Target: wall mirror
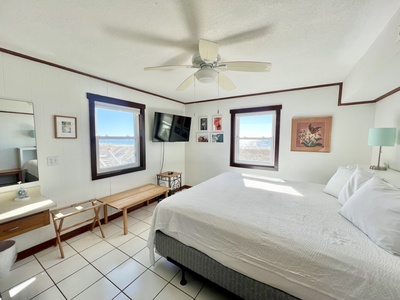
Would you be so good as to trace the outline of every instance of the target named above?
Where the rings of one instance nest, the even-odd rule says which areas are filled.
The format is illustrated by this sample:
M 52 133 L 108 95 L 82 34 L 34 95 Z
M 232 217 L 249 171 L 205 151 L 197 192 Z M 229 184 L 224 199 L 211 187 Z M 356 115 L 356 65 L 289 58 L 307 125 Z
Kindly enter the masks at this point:
M 39 181 L 36 141 L 36 135 L 34 123 L 34 114 L 33 103 L 28 102 L 4 99 L 0 99 L 0 187 L 17 184 L 18 181 L 27 182 Z
M 92 180 L 104 178 L 143 170 L 146 168 L 145 147 L 145 105 L 114 98 L 93 94 L 87 93 L 87 97 L 89 101 L 90 140 L 91 152 L 91 162 Z

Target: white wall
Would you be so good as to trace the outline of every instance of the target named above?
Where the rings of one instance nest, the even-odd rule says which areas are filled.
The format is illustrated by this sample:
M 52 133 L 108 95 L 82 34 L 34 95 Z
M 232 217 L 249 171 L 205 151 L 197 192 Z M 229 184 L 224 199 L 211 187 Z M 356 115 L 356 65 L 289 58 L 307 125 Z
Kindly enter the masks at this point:
M 397 141 L 395 147 L 382 147 L 381 164 L 385 162 L 389 163 L 389 166 L 392 168 L 400 171 L 400 92 L 399 92 L 380 101 L 376 104 L 376 108 L 375 119 L 374 127 L 393 127 L 397 128 Z M 376 165 L 378 158 L 379 147 L 373 147 L 373 154 L 371 160 L 371 164 Z
M 373 100 L 394 89 L 400 86 L 400 75 L 398 77 L 400 65 L 400 37 L 399 33 L 400 15 L 400 10 L 399 8 L 387 25 L 374 42 L 355 66 L 352 71 L 343 82 L 343 96 L 342 101 L 345 103 L 349 102 Z
M 81 201 L 105 196 L 150 182 L 155 183 L 155 175 L 160 171 L 161 161 L 161 143 L 153 143 L 150 138 L 151 134 L 154 111 L 161 111 L 182 114 L 184 110 L 184 105 L 163 99 L 66 71 L 1 53 L 0 58 L 0 98 L 29 101 L 33 102 L 34 108 L 38 154 L 40 183 L 42 194 L 56 202 L 58 207 L 66 206 Z M 86 97 L 87 92 L 108 96 L 145 104 L 146 108 L 146 170 L 119 176 L 93 181 L 91 181 L 88 101 Z M 53 115 L 77 116 L 78 139 L 54 139 Z M 14 238 L 17 242 L 18 252 L 55 237 L 54 228 L 50 225 Z M 180 143 L 166 145 L 165 161 L 164 170 L 184 171 L 184 161 L 185 145 Z M 46 160 L 47 156 L 59 156 L 59 166 L 47 166 Z
M 187 144 L 185 170 L 187 184 L 194 185 L 220 173 L 226 171 L 230 171 L 260 174 L 294 180 L 326 183 L 340 164 L 369 164 L 371 157 L 371 147 L 367 147 L 368 128 L 373 126 L 374 116 L 374 104 L 349 106 L 337 106 L 338 92 L 338 87 L 321 88 L 273 94 L 214 102 L 186 105 L 186 115 L 194 117 L 192 125 L 191 141 Z M 282 104 L 281 118 L 279 172 L 235 168 L 229 167 L 230 131 L 230 109 L 253 107 Z M 331 153 L 290 152 L 291 132 L 291 121 L 293 117 L 327 116 L 333 115 Z M 223 118 L 223 131 L 225 135 L 225 140 L 224 144 L 202 143 L 196 143 L 196 133 L 198 129 L 198 116 L 205 116 L 211 117 L 217 114 L 218 109 Z

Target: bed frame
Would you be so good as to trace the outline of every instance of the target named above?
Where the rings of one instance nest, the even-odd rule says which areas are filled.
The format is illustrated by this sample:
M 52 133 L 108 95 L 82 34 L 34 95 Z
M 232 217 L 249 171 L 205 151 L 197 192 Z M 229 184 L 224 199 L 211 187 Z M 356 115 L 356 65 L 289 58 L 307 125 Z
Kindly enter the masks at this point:
M 25 174 L 25 181 L 23 182 L 32 182 L 40 180 L 36 177 L 37 176 L 31 174 L 28 172 L 26 171 L 28 170 L 24 170 Z
M 159 254 L 182 269 L 182 277 L 181 284 L 186 284 L 185 273 L 185 269 L 190 270 L 196 273 L 238 296 L 245 299 L 266 299 L 293 300 L 297 298 L 282 291 L 255 280 L 224 266 L 215 260 L 194 248 L 187 246 L 175 239 L 167 235 L 160 231 L 156 231 L 155 240 L 155 246 Z

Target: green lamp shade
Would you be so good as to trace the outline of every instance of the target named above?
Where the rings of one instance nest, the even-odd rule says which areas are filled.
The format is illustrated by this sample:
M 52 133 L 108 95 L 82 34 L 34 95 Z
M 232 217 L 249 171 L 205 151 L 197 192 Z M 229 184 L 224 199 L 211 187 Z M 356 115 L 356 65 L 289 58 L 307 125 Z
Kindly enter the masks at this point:
M 369 130 L 368 141 L 368 145 L 371 146 L 393 146 L 395 145 L 396 137 L 396 128 L 370 128 Z

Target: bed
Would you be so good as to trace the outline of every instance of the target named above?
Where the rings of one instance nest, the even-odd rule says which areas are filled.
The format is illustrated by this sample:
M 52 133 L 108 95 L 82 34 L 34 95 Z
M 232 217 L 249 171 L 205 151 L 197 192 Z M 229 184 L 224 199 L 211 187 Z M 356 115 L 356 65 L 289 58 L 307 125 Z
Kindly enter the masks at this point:
M 324 185 L 298 182 L 234 173 L 224 173 L 191 188 L 168 198 L 158 204 L 154 213 L 148 241 L 151 261 L 154 265 L 154 250 L 180 266 L 188 268 L 246 299 L 398 299 L 400 295 L 400 257 L 390 253 L 378 246 L 360 230 L 339 213 L 341 206 L 336 198 L 324 192 Z
M 23 165 L 24 177 L 24 182 L 29 182 L 38 181 L 39 176 L 38 171 L 38 163 L 37 159 L 27 160 Z
M 24 147 L 18 148 L 19 158 L 19 166 L 23 171 L 23 182 L 30 182 L 37 181 L 39 180 L 38 165 L 37 154 L 37 150 L 35 146 L 30 146 L 32 147 Z

